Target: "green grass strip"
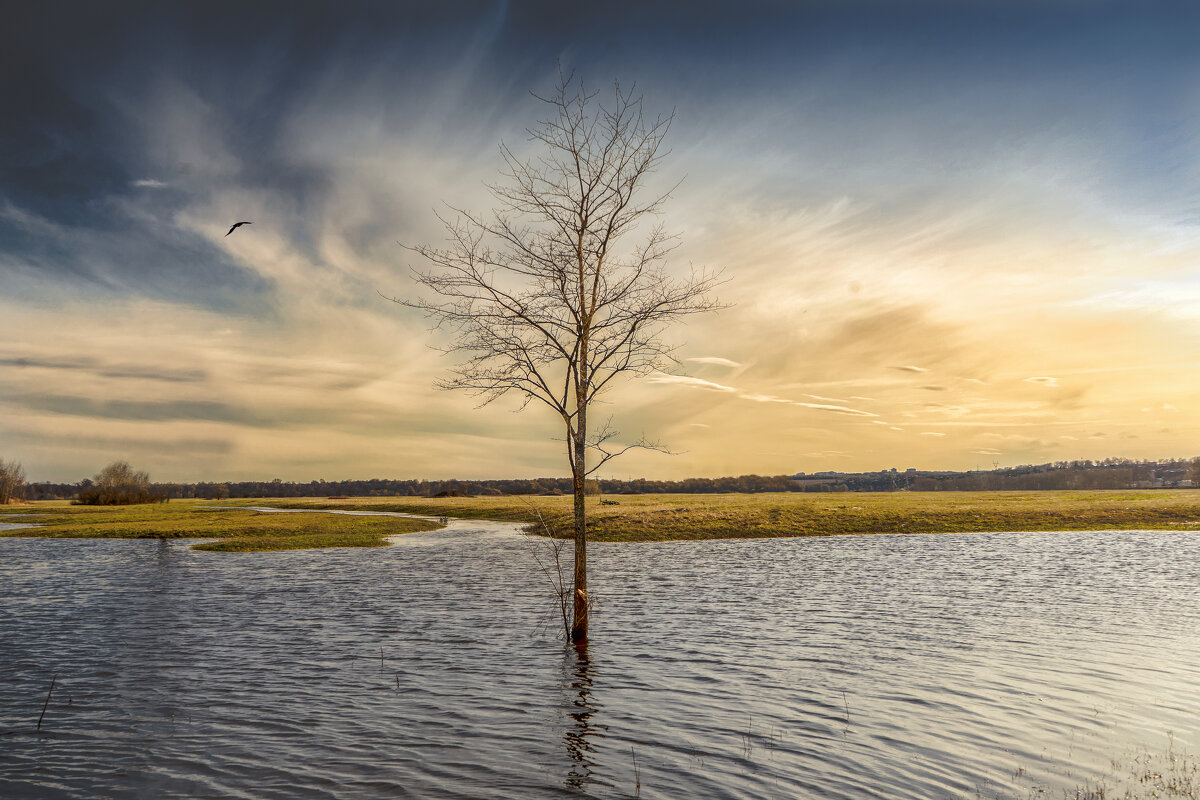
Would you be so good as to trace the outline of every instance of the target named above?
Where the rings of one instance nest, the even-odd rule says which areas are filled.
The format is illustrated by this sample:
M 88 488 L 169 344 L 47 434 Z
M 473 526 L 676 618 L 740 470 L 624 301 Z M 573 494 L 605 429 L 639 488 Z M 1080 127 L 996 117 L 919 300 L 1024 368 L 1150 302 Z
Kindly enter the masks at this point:
M 375 547 L 387 545 L 382 537 L 441 528 L 436 522 L 389 517 L 263 512 L 205 501 L 177 501 L 172 503 L 129 506 L 75 506 L 60 502 L 34 503 L 0 510 L 0 522 L 11 514 L 36 514 L 9 520 L 14 523 L 27 522 L 41 527 L 0 532 L 3 537 L 97 538 L 142 538 L 165 539 L 188 538 L 221 539 L 217 542 L 196 544 L 194 549 L 230 552 L 241 552 L 340 547 Z M 219 510 L 208 510 L 205 506 L 223 505 Z

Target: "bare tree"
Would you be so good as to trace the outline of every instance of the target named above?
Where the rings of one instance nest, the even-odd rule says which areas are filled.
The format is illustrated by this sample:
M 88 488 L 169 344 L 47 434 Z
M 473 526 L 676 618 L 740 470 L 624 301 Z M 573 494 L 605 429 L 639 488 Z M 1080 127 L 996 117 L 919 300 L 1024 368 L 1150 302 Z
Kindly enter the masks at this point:
M 158 502 L 162 497 L 154 490 L 147 472 L 134 470 L 128 462 L 118 460 L 109 464 L 96 475 L 91 485 L 81 488 L 78 494 L 77 503 L 85 505 L 125 505 Z
M 0 505 L 8 504 L 12 499 L 20 496 L 25 482 L 25 475 L 22 465 L 15 460 L 6 461 L 0 460 Z
M 660 338 L 666 326 L 682 318 L 719 307 L 710 295 L 718 276 L 706 271 L 678 279 L 666 269 L 665 260 L 678 242 L 656 219 L 670 192 L 651 192 L 646 182 L 666 154 L 663 144 L 674 114 L 650 119 L 643 115 L 642 97 L 617 85 L 606 104 L 572 78 L 561 74 L 555 93 L 542 99 L 551 117 L 527 131 L 540 155 L 526 160 L 501 143 L 502 182 L 488 186 L 497 204 L 490 214 L 480 215 L 452 207 L 453 217 L 441 217 L 449 237 L 443 247 L 412 247 L 433 266 L 415 275 L 433 297 L 395 302 L 420 310 L 454 335 L 446 350 L 466 357 L 438 387 L 468 390 L 488 403 L 509 393 L 546 405 L 556 413 L 564 431 L 574 490 L 574 561 L 571 641 L 583 646 L 588 635 L 585 480 L 605 463 L 633 447 L 661 448 L 644 440 L 621 445 L 607 423 L 589 428 L 589 408 L 620 374 L 645 374 L 671 364 L 671 348 Z

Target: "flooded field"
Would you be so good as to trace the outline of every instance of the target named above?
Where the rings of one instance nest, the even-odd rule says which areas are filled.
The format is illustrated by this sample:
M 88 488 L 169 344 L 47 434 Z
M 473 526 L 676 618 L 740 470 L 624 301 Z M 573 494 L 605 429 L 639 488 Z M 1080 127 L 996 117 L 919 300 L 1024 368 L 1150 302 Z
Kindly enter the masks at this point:
M 388 548 L 233 554 L 191 551 L 184 541 L 0 539 L 0 797 L 490 798 L 569 797 L 625 798 L 916 798 L 1057 796 L 1103 778 L 1133 751 L 1200 747 L 1200 534 L 1109 532 L 878 536 L 594 545 L 588 549 L 598 607 L 586 660 L 562 649 L 546 585 L 523 538 L 509 525 L 457 521 L 446 531 L 406 535 Z M 56 687 L 37 730 L 50 680 Z

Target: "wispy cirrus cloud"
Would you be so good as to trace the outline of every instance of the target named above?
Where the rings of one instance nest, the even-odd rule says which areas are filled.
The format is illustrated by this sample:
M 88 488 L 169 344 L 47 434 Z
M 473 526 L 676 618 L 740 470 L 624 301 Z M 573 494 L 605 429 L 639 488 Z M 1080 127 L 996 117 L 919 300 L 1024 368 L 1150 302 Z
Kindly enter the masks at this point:
M 813 403 L 795 400 L 771 394 L 749 391 L 743 391 L 738 388 L 693 377 L 661 373 L 655 373 L 647 379 L 650 383 L 676 385 L 734 394 L 740 399 L 752 402 L 784 405 L 862 417 L 879 417 L 876 413 L 832 403 Z
M 742 393 L 738 395 L 741 399 L 749 400 L 753 402 L 766 403 L 771 403 L 790 404 L 794 402 L 787 399 L 772 395 L 756 393 Z
M 651 375 L 646 379 L 648 383 L 679 385 L 721 392 L 734 393 L 740 391 L 733 387 L 694 377 L 658 372 Z
M 691 362 L 708 365 L 713 365 L 734 368 L 743 366 L 740 362 L 734 361 L 726 358 L 710 356 L 702 356 L 698 357 L 689 357 L 683 360 Z
M 796 401 L 792 401 L 791 404 L 801 407 L 833 412 L 852 416 L 865 417 L 876 417 L 880 415 L 867 411 L 838 405 L 826 404 L 808 403 Z

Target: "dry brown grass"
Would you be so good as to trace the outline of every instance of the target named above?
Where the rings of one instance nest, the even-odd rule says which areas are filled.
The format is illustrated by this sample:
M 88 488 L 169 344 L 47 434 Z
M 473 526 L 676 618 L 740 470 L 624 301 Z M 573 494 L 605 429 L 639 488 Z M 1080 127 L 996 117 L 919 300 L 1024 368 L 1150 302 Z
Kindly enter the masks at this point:
M 1137 491 L 1039 492 L 921 492 L 812 494 L 802 493 L 685 495 L 624 495 L 608 497 L 619 505 L 600 504 L 598 498 L 589 498 L 589 538 L 598 541 L 647 541 L 685 539 L 812 536 L 870 533 L 926 533 L 999 531 L 1142 529 L 1188 530 L 1200 525 L 1200 492 L 1185 490 L 1147 490 Z M 565 534 L 571 522 L 572 497 L 531 497 L 423 498 L 362 498 L 336 501 L 313 499 L 240 502 L 288 507 L 390 510 L 429 515 L 516 521 L 534 524 L 538 510 L 556 534 Z

